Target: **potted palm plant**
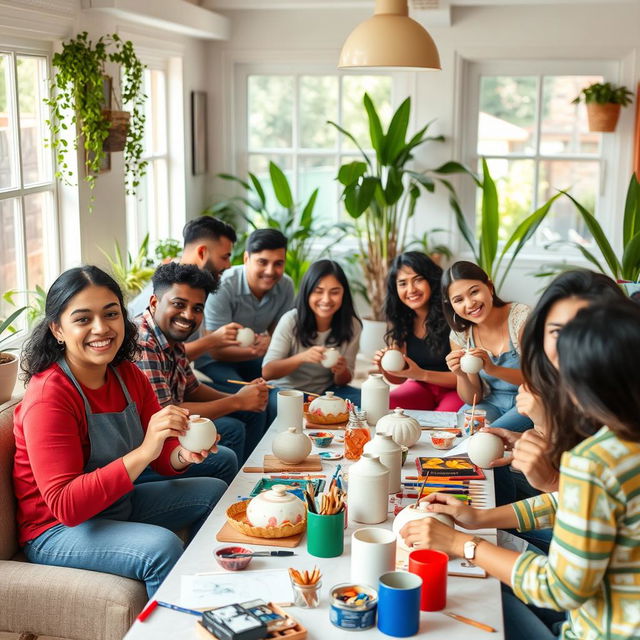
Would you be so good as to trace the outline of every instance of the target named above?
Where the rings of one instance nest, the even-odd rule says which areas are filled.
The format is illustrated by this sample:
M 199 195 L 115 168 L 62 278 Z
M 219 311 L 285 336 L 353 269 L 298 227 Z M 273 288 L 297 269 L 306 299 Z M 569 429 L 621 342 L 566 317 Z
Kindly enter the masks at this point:
M 18 370 L 18 356 L 9 352 L 16 350 L 5 346 L 15 331 L 13 324 L 18 318 L 28 307 L 21 307 L 11 313 L 4 321 L 0 322 L 0 405 L 10 399 L 16 382 Z
M 70 127 L 79 126 L 76 134 L 72 148 L 76 149 L 80 140 L 85 151 L 85 179 L 92 190 L 103 162 L 105 153 L 109 151 L 124 151 L 127 193 L 134 192 L 146 170 L 147 162 L 142 159 L 145 116 L 144 111 L 145 94 L 143 90 L 144 66 L 137 56 L 131 42 L 123 40 L 116 34 L 102 36 L 94 43 L 88 39 L 87 31 L 62 44 L 62 50 L 53 56 L 52 61 L 55 72 L 50 98 L 44 100 L 51 110 L 51 116 L 47 123 L 52 134 L 48 142 L 56 152 L 57 168 L 56 177 L 69 181 L 72 173 L 66 161 L 68 146 L 67 140 L 61 134 Z M 116 63 L 122 70 L 122 104 L 130 106 L 131 112 L 110 109 L 112 87 L 106 76 L 106 63 Z M 114 99 L 118 99 L 117 93 L 113 92 Z
M 204 215 L 215 215 L 231 221 L 238 218 L 245 221 L 251 229 L 266 227 L 278 229 L 288 238 L 285 272 L 292 278 L 296 291 L 303 276 L 311 262 L 328 253 L 333 246 L 343 238 L 347 230 L 347 225 L 341 224 L 328 226 L 319 224 L 314 218 L 313 213 L 318 194 L 317 187 L 302 206 L 295 202 L 289 182 L 281 168 L 271 161 L 268 167 L 272 190 L 279 207 L 273 208 L 269 203 L 265 187 L 255 174 L 250 172 L 248 181 L 230 174 L 217 174 L 220 178 L 238 185 L 245 191 L 246 195 L 230 197 L 216 203 L 204 211 Z M 246 236 L 241 238 L 234 248 L 235 256 L 240 258 Z M 329 242 L 320 250 L 315 250 L 313 245 L 320 237 Z
M 553 243 L 547 247 L 563 245 L 568 245 L 577 249 L 588 262 L 598 271 L 612 277 L 622 284 L 629 295 L 637 291 L 640 278 L 640 184 L 634 172 L 631 177 L 625 200 L 622 234 L 622 251 L 619 257 L 612 246 L 605 232 L 593 214 L 568 193 L 563 192 L 574 204 L 585 223 L 605 263 L 601 261 L 597 255 L 582 244 L 574 242 L 563 242 Z M 543 265 L 541 269 L 536 275 L 542 277 L 556 274 L 563 270 L 580 267 L 565 262 Z
M 429 123 L 408 139 L 407 134 L 411 108 L 411 98 L 404 100 L 392 117 L 388 129 L 384 131 L 377 111 L 369 95 L 365 93 L 363 100 L 369 123 L 369 146 L 374 153 L 367 153 L 352 134 L 333 121 L 328 122 L 354 143 L 362 158 L 343 164 L 339 169 L 337 178 L 343 187 L 341 197 L 348 215 L 353 219 L 359 247 L 359 257 L 371 308 L 371 317 L 366 319 L 361 346 L 362 353 L 376 351 L 376 343 L 383 344 L 385 286 L 388 270 L 395 257 L 405 250 L 409 221 L 413 217 L 418 199 L 424 190 L 433 192 L 436 183 L 425 174 L 409 168 L 416 148 L 428 141 L 444 141 L 442 136 L 428 136 Z M 368 333 L 372 330 L 377 336 L 369 340 Z
M 482 176 L 477 175 L 467 167 L 457 162 L 449 162 L 432 171 L 448 190 L 450 195 L 449 201 L 454 211 L 457 225 L 463 238 L 473 253 L 474 261 L 484 270 L 495 285 L 497 292 L 501 288 L 517 256 L 524 246 L 534 235 L 540 225 L 550 211 L 554 202 L 562 195 L 560 191 L 522 221 L 505 241 L 500 251 L 500 205 L 497 187 L 491 175 L 485 158 L 482 158 Z M 469 225 L 460 205 L 454 188 L 445 175 L 462 173 L 471 177 L 481 194 L 481 204 L 479 208 L 480 221 L 475 227 L 480 231 L 477 235 Z
M 621 107 L 629 105 L 632 101 L 632 92 L 623 86 L 617 87 L 608 82 L 606 83 L 594 83 L 583 89 L 580 93 L 572 102 L 577 104 L 584 100 L 586 104 L 589 128 L 593 132 L 611 132 L 615 130 L 619 118 Z

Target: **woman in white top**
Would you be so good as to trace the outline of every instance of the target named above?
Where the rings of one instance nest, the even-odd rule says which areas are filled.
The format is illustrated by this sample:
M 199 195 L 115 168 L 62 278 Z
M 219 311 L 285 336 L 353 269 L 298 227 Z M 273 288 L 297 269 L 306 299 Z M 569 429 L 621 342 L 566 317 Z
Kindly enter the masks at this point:
M 262 375 L 268 380 L 273 380 L 275 385 L 286 388 L 293 388 L 319 394 L 329 391 L 360 405 L 360 390 L 348 385 L 353 376 L 362 324 L 354 308 L 351 292 L 344 272 L 338 263 L 327 259 L 314 262 L 306 272 L 301 282 L 295 308 L 284 314 L 278 323 L 263 361 Z M 337 349 L 340 355 L 336 364 L 329 369 L 321 364 L 326 350 L 331 347 Z M 270 410 L 275 414 L 276 392 L 275 388 L 270 395 Z
M 442 294 L 444 314 L 452 330 L 450 335 L 451 351 L 445 359 L 449 368 L 457 377 L 457 391 L 465 403 L 460 411 L 468 410 L 476 397 L 476 409 L 486 410 L 486 419 L 493 426 L 521 432 L 534 426 L 529 418 L 518 413 L 515 403 L 518 387 L 524 382 L 520 366 L 520 337 L 530 310 L 526 305 L 518 303 L 507 303 L 498 297 L 493 284 L 486 273 L 475 264 L 465 261 L 458 261 L 445 271 L 442 280 Z M 462 371 L 460 361 L 467 348 L 469 353 L 482 359 L 484 365 L 478 374 L 469 374 Z

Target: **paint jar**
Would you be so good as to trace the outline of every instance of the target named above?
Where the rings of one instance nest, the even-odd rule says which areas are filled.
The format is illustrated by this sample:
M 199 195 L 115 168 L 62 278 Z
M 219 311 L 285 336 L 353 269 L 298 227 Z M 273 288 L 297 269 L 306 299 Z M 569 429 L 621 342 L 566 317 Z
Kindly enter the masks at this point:
M 377 591 L 365 585 L 356 585 L 344 583 L 334 586 L 331 591 L 330 622 L 341 629 L 350 630 L 364 630 L 375 626 L 377 603 Z
M 322 585 L 320 580 L 313 584 L 305 585 L 299 584 L 293 580 L 291 580 L 294 596 L 294 605 L 303 608 L 314 608 L 318 607 L 320 600 L 320 589 Z
M 486 426 L 486 411 L 481 409 L 466 409 L 464 412 L 463 432 L 466 437 L 474 434 L 482 428 Z

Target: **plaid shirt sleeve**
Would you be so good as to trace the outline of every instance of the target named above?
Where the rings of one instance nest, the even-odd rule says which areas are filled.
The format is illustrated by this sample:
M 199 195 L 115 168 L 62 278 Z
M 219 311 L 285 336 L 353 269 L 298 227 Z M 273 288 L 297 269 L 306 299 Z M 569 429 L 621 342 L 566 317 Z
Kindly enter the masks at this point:
M 161 408 L 173 403 L 172 393 L 168 383 L 169 375 L 163 371 L 163 363 L 153 345 L 146 341 L 141 341 L 142 353 L 141 358 L 136 361 L 136 365 L 148 378 L 155 393 Z
M 197 390 L 200 385 L 200 383 L 196 377 L 190 365 L 187 360 L 185 371 L 186 376 L 185 395 L 185 399 L 188 395 Z

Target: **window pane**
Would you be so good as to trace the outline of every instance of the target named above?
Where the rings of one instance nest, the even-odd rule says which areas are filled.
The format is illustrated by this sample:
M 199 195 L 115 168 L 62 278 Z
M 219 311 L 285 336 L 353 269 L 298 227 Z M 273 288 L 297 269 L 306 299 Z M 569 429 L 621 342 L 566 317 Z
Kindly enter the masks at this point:
M 336 129 L 326 123 L 327 120 L 338 121 L 338 78 L 334 76 L 302 76 L 300 80 L 300 146 L 306 148 L 316 148 L 331 149 L 336 147 L 337 135 Z
M 42 193 L 31 194 L 24 197 L 25 236 L 27 251 L 27 289 L 34 290 L 36 285 L 45 286 L 47 282 L 47 266 L 49 262 L 44 242 L 45 232 L 48 226 L 47 221 L 51 215 L 52 199 L 50 191 Z
M 537 86 L 538 81 L 537 77 L 483 76 L 480 83 L 480 89 L 477 151 L 479 155 L 504 155 L 512 153 L 533 153 L 535 149 L 535 133 L 537 106 Z
M 586 116 L 586 110 L 576 104 L 572 104 L 572 100 L 577 96 L 582 88 L 592 83 L 602 81 L 602 76 L 587 77 L 583 76 L 555 76 L 543 78 L 543 102 L 541 130 L 540 152 L 547 155 L 589 153 L 597 154 L 600 150 L 601 133 L 589 133 Z
M 385 129 L 388 125 L 392 115 L 391 92 L 392 84 L 391 78 L 387 76 L 365 76 L 343 76 L 342 81 L 342 126 L 353 135 L 360 144 L 366 149 L 370 147 L 368 119 L 363 102 L 364 92 L 368 93 L 371 98 Z M 350 150 L 356 149 L 355 145 L 344 136 L 340 136 L 343 149 Z
M 0 292 L 4 292 L 10 289 L 17 289 L 19 285 L 19 280 L 16 247 L 16 229 L 15 225 L 16 213 L 16 208 L 19 201 L 15 198 L 0 201 Z M 0 318 L 4 318 L 9 314 L 13 308 L 0 297 Z
M 249 149 L 280 148 L 291 147 L 293 140 L 293 101 L 295 85 L 293 76 L 249 76 L 248 81 L 249 145 Z
M 271 156 L 253 154 L 249 156 L 249 171 L 255 174 L 262 185 L 265 192 L 267 203 L 267 209 L 271 212 L 278 211 L 282 209 L 281 205 L 276 200 L 272 186 L 269 170 L 269 162 L 272 161 L 284 172 L 295 198 L 295 188 L 293 182 L 292 159 L 290 156 Z M 254 211 L 248 211 L 249 215 L 254 215 Z
M 322 223 L 330 224 L 335 222 L 337 218 L 337 208 L 338 198 L 337 183 L 335 179 L 337 162 L 336 157 L 299 157 L 299 192 L 301 205 L 304 206 L 314 189 L 319 188 L 314 210 L 314 219 Z
M 46 59 L 39 57 L 17 56 L 18 93 L 20 124 L 20 138 L 23 178 L 23 184 L 28 185 L 45 182 L 51 180 L 51 151 L 43 145 L 43 141 L 50 133 L 44 130 L 46 117 L 43 111 L 43 100 L 47 95 Z
M 17 171 L 15 129 L 16 125 L 14 102 L 12 98 L 14 91 L 11 55 L 0 54 L 0 189 L 4 189 L 17 186 Z
M 166 75 L 163 70 L 147 69 L 145 73 L 145 89 L 149 99 L 146 101 L 147 119 L 145 128 L 146 132 L 145 155 L 158 155 L 165 154 L 167 149 L 166 82 Z
M 599 162 L 540 161 L 539 188 L 539 198 L 541 203 L 556 194 L 558 189 L 568 189 L 573 197 L 588 210 L 593 212 L 596 206 L 599 181 Z M 568 240 L 584 244 L 591 243 L 591 237 L 573 203 L 567 198 L 561 197 L 556 202 L 550 215 L 541 226 L 541 236 L 544 243 L 562 240 Z
M 491 175 L 496 184 L 499 201 L 500 223 L 499 238 L 502 243 L 509 238 L 517 226 L 528 214 L 532 213 L 533 209 L 534 161 L 529 160 L 490 159 L 488 163 Z M 480 218 L 481 194 L 478 193 L 476 225 L 476 233 L 480 234 Z M 481 165 L 477 168 L 481 173 Z

